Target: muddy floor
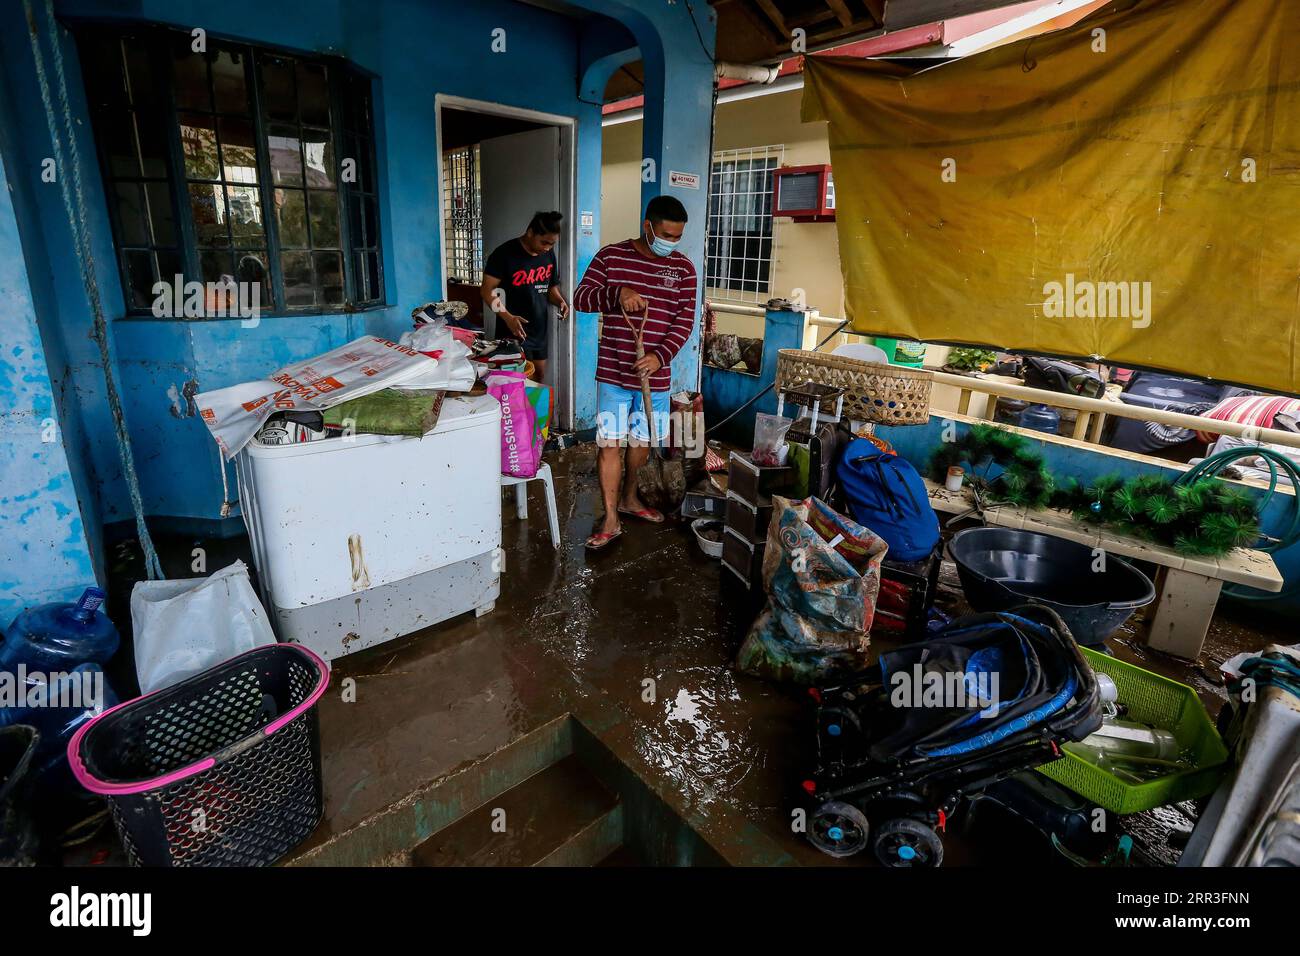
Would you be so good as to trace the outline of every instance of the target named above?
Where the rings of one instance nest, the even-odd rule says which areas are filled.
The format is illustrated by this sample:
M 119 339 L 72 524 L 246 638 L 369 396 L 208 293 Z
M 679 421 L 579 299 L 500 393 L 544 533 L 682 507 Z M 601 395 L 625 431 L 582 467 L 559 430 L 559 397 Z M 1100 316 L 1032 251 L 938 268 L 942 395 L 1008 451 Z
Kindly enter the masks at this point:
M 750 623 L 746 609 L 719 596 L 721 566 L 700 551 L 687 525 L 677 520 L 658 526 L 627 519 L 626 532 L 609 550 L 591 555 L 582 544 L 602 511 L 594 469 L 594 445 L 580 445 L 551 457 L 562 531 L 558 549 L 551 543 L 539 484 L 531 485 L 529 519 L 517 520 L 512 495 L 504 499 L 503 545 L 507 555 L 500 599 L 491 615 L 465 616 L 335 663 L 334 682 L 354 678 L 357 700 L 345 704 L 332 693 L 322 702 L 321 716 L 327 810 L 323 833 L 340 832 L 437 776 L 467 765 L 565 710 L 574 693 L 602 693 L 630 719 L 634 748 L 693 803 L 723 802 L 746 816 L 803 864 L 833 864 L 790 830 L 791 812 L 811 758 L 805 692 L 739 674 L 729 665 Z M 1213 715 L 1226 697 L 1216 677 L 1219 660 L 1285 637 L 1277 626 L 1242 616 L 1225 604 L 1196 667 L 1151 652 L 1141 642 L 1133 621 L 1111 641 L 1115 654 L 1194 685 Z M 1004 820 L 993 834 L 957 833 L 945 841 L 950 862 L 1023 866 L 1025 858 L 1008 858 Z M 168 537 L 161 546 L 169 574 L 191 576 L 186 559 L 196 542 Z M 1190 821 L 1175 810 L 1156 823 L 1151 843 L 1175 845 Z M 953 567 L 945 566 L 938 605 L 951 615 L 966 612 Z M 247 555 L 245 539 L 200 543 L 210 548 L 210 569 Z M 1038 845 L 1025 855 L 1053 856 Z M 1176 848 L 1155 862 L 1174 862 Z

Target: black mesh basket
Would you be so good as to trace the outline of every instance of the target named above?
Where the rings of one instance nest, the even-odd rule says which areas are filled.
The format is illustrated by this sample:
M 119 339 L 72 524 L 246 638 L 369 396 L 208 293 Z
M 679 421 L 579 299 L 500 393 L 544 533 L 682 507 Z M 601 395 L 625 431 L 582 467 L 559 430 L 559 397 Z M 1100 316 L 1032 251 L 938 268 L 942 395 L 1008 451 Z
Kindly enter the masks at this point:
M 79 781 L 90 790 L 105 796 L 129 859 L 138 866 L 251 866 L 272 864 L 304 840 L 321 820 L 322 802 L 317 703 L 328 682 L 328 668 L 319 657 L 299 645 L 277 644 L 254 649 L 173 686 L 117 706 L 84 725 L 69 743 L 68 758 Z

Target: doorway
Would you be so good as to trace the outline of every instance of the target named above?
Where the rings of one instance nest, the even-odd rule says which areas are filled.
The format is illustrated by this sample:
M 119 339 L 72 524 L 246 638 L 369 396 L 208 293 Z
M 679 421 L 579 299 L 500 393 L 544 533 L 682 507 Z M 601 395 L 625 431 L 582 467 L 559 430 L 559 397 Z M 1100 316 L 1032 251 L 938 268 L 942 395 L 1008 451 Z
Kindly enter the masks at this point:
M 498 245 L 523 233 L 534 212 L 555 209 L 565 214 L 557 250 L 563 294 L 571 301 L 575 282 L 575 159 L 573 118 L 439 94 L 435 102 L 438 130 L 438 177 L 441 193 L 443 232 L 441 255 L 444 298 L 468 302 L 471 316 L 482 316 L 485 336 L 496 336 L 496 315 L 483 306 L 478 292 L 484 261 Z M 547 383 L 553 389 L 554 429 L 568 431 L 574 429 L 575 403 L 574 316 L 559 320 L 553 307 L 549 309 L 549 347 Z

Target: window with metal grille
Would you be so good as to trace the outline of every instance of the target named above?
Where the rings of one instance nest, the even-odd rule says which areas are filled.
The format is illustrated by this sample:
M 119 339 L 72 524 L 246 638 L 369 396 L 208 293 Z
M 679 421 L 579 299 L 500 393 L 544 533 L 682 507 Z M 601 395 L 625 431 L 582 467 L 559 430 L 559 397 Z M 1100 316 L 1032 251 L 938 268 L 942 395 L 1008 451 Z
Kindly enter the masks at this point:
M 769 298 L 774 241 L 773 202 L 774 174 L 782 159 L 784 147 L 779 145 L 715 152 L 710 183 L 706 261 L 706 287 L 721 298 L 756 302 Z
M 156 282 L 172 284 L 176 276 L 213 284 L 231 280 L 258 286 L 262 313 L 345 311 L 382 304 L 384 297 L 378 218 L 370 80 L 338 59 L 300 57 L 263 48 L 211 40 L 203 51 L 195 51 L 191 33 L 151 27 L 118 30 L 99 24 L 81 30 L 78 40 L 128 312 L 150 312 Z
M 443 160 L 444 218 L 444 241 L 449 281 L 477 285 L 482 282 L 483 255 L 483 241 L 479 145 L 475 144 L 445 152 Z

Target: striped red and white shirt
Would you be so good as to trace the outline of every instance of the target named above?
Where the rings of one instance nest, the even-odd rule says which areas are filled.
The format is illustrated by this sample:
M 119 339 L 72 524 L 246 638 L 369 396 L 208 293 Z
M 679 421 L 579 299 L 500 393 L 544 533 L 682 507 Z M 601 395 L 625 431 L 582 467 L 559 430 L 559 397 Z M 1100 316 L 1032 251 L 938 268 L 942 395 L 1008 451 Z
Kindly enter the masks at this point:
M 1221 421 L 1250 425 L 1263 428 L 1272 428 L 1277 415 L 1282 413 L 1295 414 L 1300 413 L 1300 400 L 1281 396 L 1260 395 L 1256 396 L 1238 396 L 1224 399 L 1209 409 L 1200 413 L 1205 417 Z M 1219 436 L 1208 433 L 1198 432 L 1198 437 L 1203 441 L 1212 442 Z
M 643 341 L 646 354 L 656 354 L 662 367 L 649 378 L 651 391 L 667 391 L 671 386 L 670 362 L 688 340 L 694 325 L 697 275 L 693 262 L 677 251 L 665 257 L 646 258 L 637 251 L 633 239 L 604 246 L 592 260 L 582 280 L 573 293 L 573 306 L 578 311 L 602 313 L 603 324 L 599 348 L 596 381 L 639 390 L 641 380 L 632 367 L 635 361 L 635 339 L 633 331 L 623 317 L 619 303 L 619 289 L 628 286 L 648 302 Z M 639 326 L 641 315 L 630 315 L 632 323 Z

